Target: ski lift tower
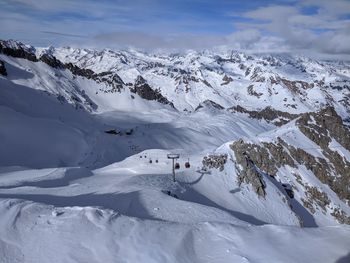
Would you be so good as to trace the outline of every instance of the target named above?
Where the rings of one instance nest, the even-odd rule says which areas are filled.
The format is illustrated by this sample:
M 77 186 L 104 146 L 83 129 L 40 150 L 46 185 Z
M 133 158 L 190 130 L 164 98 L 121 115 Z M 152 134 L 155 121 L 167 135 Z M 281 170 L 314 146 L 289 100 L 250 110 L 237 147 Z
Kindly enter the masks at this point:
M 172 165 L 173 179 L 174 183 L 176 181 L 175 176 L 175 160 L 179 158 L 180 155 L 178 154 L 167 154 L 167 158 L 170 159 L 172 159 Z

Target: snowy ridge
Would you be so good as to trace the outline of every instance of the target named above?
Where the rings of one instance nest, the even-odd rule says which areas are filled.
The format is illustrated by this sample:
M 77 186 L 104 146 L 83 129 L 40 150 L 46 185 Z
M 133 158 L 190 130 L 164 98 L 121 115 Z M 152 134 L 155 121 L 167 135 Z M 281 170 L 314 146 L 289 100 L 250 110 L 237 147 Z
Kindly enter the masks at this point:
M 308 58 L 288 55 L 247 55 L 236 52 L 217 54 L 211 51 L 201 52 L 192 51 L 183 54 L 169 55 L 149 54 L 136 51 L 115 51 L 106 49 L 101 51 L 68 47 L 64 48 L 31 48 L 32 54 L 40 59 L 45 54 L 55 57 L 65 65 L 71 63 L 83 70 L 89 70 L 96 74 L 116 73 L 128 87 L 132 86 L 140 76 L 145 79 L 153 90 L 159 90 L 163 96 L 173 103 L 176 109 L 192 111 L 202 102 L 209 99 L 225 108 L 239 105 L 249 110 L 260 110 L 269 106 L 275 109 L 292 113 L 298 113 L 312 111 L 331 105 L 343 116 L 348 115 L 350 76 L 350 65 L 345 62 L 338 62 L 316 61 Z M 13 44 L 2 41 L 4 47 Z M 94 96 L 89 94 L 90 99 L 94 101 Z M 15 42 L 20 47 L 25 45 Z
M 222 54 L 218 55 L 211 52 L 189 52 L 182 55 L 175 55 L 169 56 L 123 51 L 116 52 L 109 50 L 98 51 L 84 49 L 58 48 L 53 51 L 54 55 L 64 62 L 71 62 L 83 68 L 87 68 L 97 72 L 110 71 L 117 72 L 125 82 L 133 82 L 139 74 L 150 82 L 152 87 L 160 89 L 165 96 L 169 97 L 179 110 L 193 110 L 203 101 L 209 98 L 226 108 L 236 105 L 240 105 L 249 109 L 261 109 L 269 105 L 279 110 L 297 113 L 319 109 L 328 103 L 342 110 L 347 107 L 344 103 L 338 102 L 349 97 L 349 84 L 350 78 L 349 65 L 344 63 L 330 62 L 319 62 L 303 57 L 295 57 L 288 55 L 267 56 L 261 55 L 247 55 L 240 53 Z

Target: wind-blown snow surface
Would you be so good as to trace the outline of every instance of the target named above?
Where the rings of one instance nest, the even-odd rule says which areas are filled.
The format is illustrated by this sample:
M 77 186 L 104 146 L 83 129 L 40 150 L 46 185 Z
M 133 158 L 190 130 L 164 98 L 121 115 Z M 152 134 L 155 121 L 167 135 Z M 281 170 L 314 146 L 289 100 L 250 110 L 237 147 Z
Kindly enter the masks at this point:
M 169 160 L 163 157 L 158 159 L 158 164 L 153 166 L 148 163 L 148 159 L 140 159 L 138 155 L 107 167 L 92 171 L 81 168 L 48 169 L 24 171 L 20 168 L 2 169 L 1 174 L 2 189 L 0 193 L 1 229 L 1 246 L 2 262 L 46 262 L 49 257 L 51 262 L 298 262 L 335 262 L 343 256 L 347 259 L 350 243 L 350 227 L 342 226 L 333 226 L 304 229 L 293 225 L 297 223 L 289 220 L 294 216 L 283 214 L 283 202 L 277 211 L 270 210 L 266 216 L 259 206 L 259 200 L 254 200 L 254 195 L 246 189 L 238 190 L 228 178 L 216 178 L 211 174 L 196 173 L 197 166 L 189 171 L 184 169 L 179 171 L 176 184 L 172 182 L 170 174 L 163 174 L 169 166 Z M 164 156 L 165 151 L 151 150 L 141 154 L 153 158 Z M 244 191 L 246 204 L 240 204 L 240 198 L 234 196 Z M 168 190 L 178 198 L 167 195 Z M 233 203 L 225 207 L 223 202 Z M 275 221 L 274 224 L 265 224 L 269 221 Z
M 318 212 L 313 216 L 304 209 L 300 214 L 292 210 L 283 189 L 265 177 L 267 196 L 260 199 L 249 184 L 238 185 L 234 163 L 235 159 L 228 142 L 242 138 L 258 142 L 273 140 L 278 135 L 294 146 L 313 147 L 312 142 L 300 134 L 292 122 L 280 128 L 261 120 L 252 119 L 245 115 L 207 106 L 194 110 L 204 100 L 211 99 L 225 107 L 233 106 L 241 98 L 241 103 L 260 108 L 272 102 L 252 97 L 245 102 L 246 90 L 235 89 L 232 82 L 226 91 L 214 92 L 219 84 L 205 90 L 203 84 L 193 84 L 191 93 L 185 95 L 174 91 L 186 87 L 181 84 L 175 87 L 172 79 L 151 77 L 151 72 L 142 72 L 154 87 L 162 86 L 162 92 L 174 101 L 177 110 L 154 101 L 147 101 L 126 89 L 118 93 L 99 93 L 104 84 L 72 74 L 68 69 L 55 69 L 42 62 L 36 62 L 0 55 L 0 59 L 4 61 L 8 76 L 0 79 L 0 262 L 242 262 L 346 262 L 350 260 L 350 227 L 338 224 L 330 215 Z M 63 49 L 49 51 L 65 62 L 74 62 L 97 72 L 116 70 L 125 83 L 134 81 L 146 61 L 172 64 L 182 64 L 191 68 L 195 63 L 206 63 L 216 67 L 211 57 L 196 58 L 196 54 L 171 58 L 151 57 L 141 53 L 118 54 L 104 50 L 101 62 L 97 63 L 100 56 L 92 56 L 91 51 Z M 228 161 L 223 170 L 214 169 L 202 170 L 202 159 L 207 153 L 228 154 Z M 179 152 L 181 168 L 177 171 L 177 183 L 172 182 L 170 161 L 165 157 L 168 152 Z M 333 202 L 348 211 L 346 207 L 329 188 L 323 187 Z M 324 187 L 312 174 L 301 167 L 306 181 Z M 306 111 L 315 106 L 297 101 L 298 109 L 290 108 L 294 112 Z M 288 179 L 291 172 L 284 168 L 278 174 L 281 181 Z M 273 105 L 278 105 L 287 91 L 281 90 L 283 96 L 274 98 Z M 85 95 L 98 106 L 96 110 L 91 110 Z M 105 134 L 110 128 L 120 131 L 121 135 Z M 300 228 L 300 220 L 307 222 L 311 228 Z M 129 59 L 135 67 L 121 63 L 122 59 Z M 208 72 L 204 79 L 219 80 Z M 227 71 L 240 71 L 227 63 Z M 347 158 L 349 153 L 339 147 L 339 151 Z M 238 84 L 243 87 L 249 81 L 242 79 Z M 183 164 L 189 160 L 192 166 L 187 169 Z M 291 70 L 284 66 L 279 74 Z M 338 111 L 343 112 L 343 105 L 339 104 Z M 321 153 L 313 150 L 314 157 Z M 317 92 L 321 102 L 324 97 Z M 132 129 L 132 134 L 125 134 Z

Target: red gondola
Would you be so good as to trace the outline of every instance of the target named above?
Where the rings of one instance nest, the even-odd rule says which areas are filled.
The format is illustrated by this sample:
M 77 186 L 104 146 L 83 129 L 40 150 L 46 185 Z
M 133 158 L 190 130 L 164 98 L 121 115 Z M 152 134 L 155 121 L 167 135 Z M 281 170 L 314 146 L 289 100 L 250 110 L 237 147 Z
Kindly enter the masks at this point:
M 180 164 L 178 163 L 175 164 L 175 169 L 180 169 Z

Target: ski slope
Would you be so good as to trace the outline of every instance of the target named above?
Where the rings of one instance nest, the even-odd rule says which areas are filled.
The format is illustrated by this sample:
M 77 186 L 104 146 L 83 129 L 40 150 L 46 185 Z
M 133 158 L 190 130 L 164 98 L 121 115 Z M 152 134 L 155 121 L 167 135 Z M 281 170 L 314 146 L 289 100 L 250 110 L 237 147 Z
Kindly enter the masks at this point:
M 3 169 L 0 176 L 2 184 L 0 187 L 1 231 L 2 262 L 46 262 L 48 257 L 54 262 L 197 262 L 312 262 L 320 260 L 324 262 L 335 262 L 343 256 L 348 259 L 350 226 L 326 226 L 315 228 L 301 228 L 295 225 L 298 221 L 290 221 L 291 215 L 283 215 L 283 203 L 274 202 L 276 211 L 269 209 L 269 214 L 263 215 L 264 209 L 258 205 L 264 201 L 255 200 L 254 192 L 245 189 L 229 191 L 235 184 L 227 180 L 232 178 L 212 178 L 220 175 L 196 173 L 197 166 L 188 170 L 180 169 L 177 174 L 177 183 L 172 182 L 169 166 L 169 160 L 164 157 L 166 151 L 150 150 L 137 155 L 106 167 L 91 171 L 83 168 L 71 168 L 32 170 L 25 170 L 21 168 Z M 149 164 L 148 158 L 159 158 L 157 163 Z M 244 191 L 244 200 L 234 196 Z

